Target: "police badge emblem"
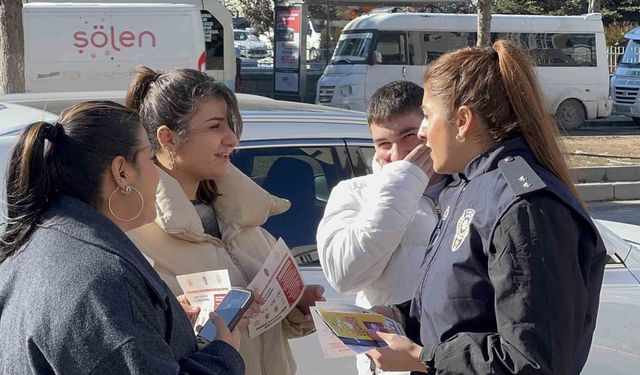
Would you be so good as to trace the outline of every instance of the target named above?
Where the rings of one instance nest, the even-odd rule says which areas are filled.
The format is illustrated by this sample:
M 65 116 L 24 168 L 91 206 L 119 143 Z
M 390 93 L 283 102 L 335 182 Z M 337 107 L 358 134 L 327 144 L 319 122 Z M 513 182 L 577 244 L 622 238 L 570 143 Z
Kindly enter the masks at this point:
M 456 228 L 456 233 L 451 247 L 452 253 L 459 249 L 469 233 L 469 228 L 475 213 L 475 209 L 466 209 L 461 216 L 457 223 Z

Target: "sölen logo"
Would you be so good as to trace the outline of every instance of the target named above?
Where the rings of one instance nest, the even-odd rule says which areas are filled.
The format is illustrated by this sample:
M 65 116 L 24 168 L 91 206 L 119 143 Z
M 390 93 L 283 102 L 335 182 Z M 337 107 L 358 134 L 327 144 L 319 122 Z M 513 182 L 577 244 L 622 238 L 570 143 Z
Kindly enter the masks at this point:
M 132 48 L 156 48 L 156 37 L 153 32 L 146 30 L 138 32 L 137 33 L 129 30 L 119 30 L 114 26 L 105 26 L 105 20 L 102 18 L 92 26 L 92 30 L 86 31 L 81 30 L 73 33 L 73 44 L 77 49 L 78 54 L 90 54 L 91 58 L 97 58 L 100 52 L 114 60 L 113 54 L 122 50 Z M 84 20 L 83 23 L 86 28 L 89 24 L 89 20 Z

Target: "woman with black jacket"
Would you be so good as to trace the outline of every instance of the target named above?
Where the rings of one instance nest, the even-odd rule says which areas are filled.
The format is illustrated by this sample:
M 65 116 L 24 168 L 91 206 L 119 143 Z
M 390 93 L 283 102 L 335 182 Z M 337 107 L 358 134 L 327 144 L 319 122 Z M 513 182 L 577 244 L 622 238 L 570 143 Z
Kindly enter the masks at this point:
M 428 67 L 424 77 L 423 126 L 420 134 L 431 149 L 435 172 L 453 176 L 438 200 L 444 214 L 433 235 L 421 269 L 422 276 L 406 319 L 418 323 L 421 345 L 396 335 L 379 334 L 390 346 L 368 353 L 380 368 L 445 374 L 578 374 L 586 362 L 595 325 L 606 254 L 600 238 L 576 190 L 559 146 L 556 124 L 548 114 L 533 70 L 523 52 L 511 42 L 499 41 L 489 48 L 466 48 L 443 55 Z
M 6 225 L 0 239 L 0 374 L 179 374 L 244 375 L 244 363 L 237 350 L 239 343 L 238 332 L 229 332 L 221 318 L 215 318 L 219 338 L 198 351 L 191 324 L 176 298 L 162 281 L 149 262 L 124 233 L 155 219 L 154 199 L 158 178 L 149 141 L 136 113 L 112 102 L 86 102 L 67 109 L 56 124 L 40 122 L 28 126 L 11 153 L 6 181 L 7 207 Z

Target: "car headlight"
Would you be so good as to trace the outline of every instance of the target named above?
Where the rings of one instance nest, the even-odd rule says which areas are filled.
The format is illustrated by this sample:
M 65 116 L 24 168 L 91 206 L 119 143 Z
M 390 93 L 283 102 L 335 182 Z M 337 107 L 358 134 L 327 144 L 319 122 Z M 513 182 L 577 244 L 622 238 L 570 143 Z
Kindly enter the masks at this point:
M 351 96 L 353 93 L 353 89 L 351 85 L 346 85 L 341 87 L 341 93 L 343 97 Z

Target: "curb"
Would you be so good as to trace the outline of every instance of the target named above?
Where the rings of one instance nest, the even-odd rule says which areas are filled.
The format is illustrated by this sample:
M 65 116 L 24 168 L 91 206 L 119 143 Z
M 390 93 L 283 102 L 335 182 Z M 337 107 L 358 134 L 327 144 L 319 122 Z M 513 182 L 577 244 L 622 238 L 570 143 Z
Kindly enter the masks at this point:
M 586 183 L 609 182 L 621 182 L 640 181 L 640 166 L 607 166 L 603 167 L 585 167 L 571 168 L 571 172 L 574 178 L 574 181 L 579 184 Z
M 577 187 L 585 202 L 623 200 L 640 200 L 640 166 L 604 166 L 600 167 L 585 167 L 571 168 L 571 172 Z
M 583 199 L 587 202 L 619 200 L 640 200 L 640 181 L 635 181 L 633 182 L 614 182 L 592 183 L 577 184 L 576 186 L 582 195 Z

